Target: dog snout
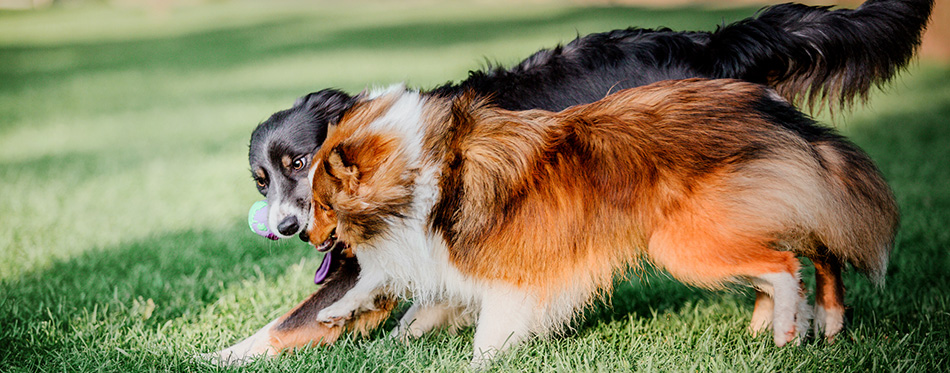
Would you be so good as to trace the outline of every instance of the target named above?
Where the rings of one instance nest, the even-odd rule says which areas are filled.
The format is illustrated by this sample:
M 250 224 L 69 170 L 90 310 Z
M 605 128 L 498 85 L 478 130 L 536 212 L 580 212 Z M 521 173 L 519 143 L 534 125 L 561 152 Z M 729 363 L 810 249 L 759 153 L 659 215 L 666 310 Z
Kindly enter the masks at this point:
M 309 233 L 308 233 L 306 229 L 300 232 L 299 237 L 303 242 L 310 243 Z
M 297 233 L 300 227 L 297 218 L 294 216 L 288 216 L 279 223 L 277 228 L 280 233 L 285 236 L 291 236 Z

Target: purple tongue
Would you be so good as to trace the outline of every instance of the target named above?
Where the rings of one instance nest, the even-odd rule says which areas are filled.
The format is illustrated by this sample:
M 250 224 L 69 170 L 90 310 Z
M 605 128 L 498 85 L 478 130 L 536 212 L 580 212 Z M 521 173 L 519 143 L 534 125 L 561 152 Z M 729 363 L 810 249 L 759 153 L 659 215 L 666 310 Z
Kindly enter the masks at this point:
M 332 250 L 326 252 L 323 258 L 321 265 L 316 272 L 314 279 L 314 283 L 318 285 L 322 284 L 326 279 L 330 271 L 332 260 Z

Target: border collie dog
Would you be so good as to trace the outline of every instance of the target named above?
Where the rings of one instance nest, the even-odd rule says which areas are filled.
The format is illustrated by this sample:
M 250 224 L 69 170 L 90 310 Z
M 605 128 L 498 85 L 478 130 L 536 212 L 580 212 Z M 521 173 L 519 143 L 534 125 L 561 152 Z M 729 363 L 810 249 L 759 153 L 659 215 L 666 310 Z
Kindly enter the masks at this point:
M 811 107 L 847 108 L 857 101 L 863 101 L 873 86 L 885 84 L 912 60 L 932 11 L 933 0 L 869 0 L 856 9 L 834 9 L 793 4 L 783 4 L 764 8 L 756 16 L 723 26 L 712 32 L 682 32 L 665 29 L 630 28 L 583 36 L 563 46 L 541 50 L 511 68 L 495 67 L 471 72 L 467 79 L 421 92 L 424 97 L 455 98 L 464 91 L 504 110 L 542 109 L 556 111 L 575 105 L 593 102 L 617 91 L 669 79 L 698 78 L 732 78 L 767 85 L 789 101 Z M 268 224 L 282 238 L 300 234 L 306 242 L 306 226 L 312 216 L 310 183 L 306 179 L 312 157 L 325 140 L 328 126 L 337 123 L 359 98 L 336 89 L 325 89 L 299 98 L 291 108 L 275 113 L 252 132 L 249 155 L 252 176 L 271 207 Z M 220 360 L 236 364 L 256 355 L 271 355 L 284 348 L 301 347 L 308 343 L 332 343 L 340 333 L 338 329 L 313 326 L 312 316 L 329 302 L 325 299 L 318 302 L 312 299 L 342 296 L 355 282 L 346 276 L 359 276 L 359 265 L 353 263 L 346 275 L 332 276 L 313 296 L 237 345 L 214 354 Z M 764 294 L 758 293 L 752 329 L 762 329 L 760 314 L 770 306 Z M 376 314 L 373 323 L 355 323 L 370 329 L 386 317 Z M 840 329 L 839 325 L 825 332 L 832 337 Z M 375 311 L 387 315 L 391 303 L 389 308 Z

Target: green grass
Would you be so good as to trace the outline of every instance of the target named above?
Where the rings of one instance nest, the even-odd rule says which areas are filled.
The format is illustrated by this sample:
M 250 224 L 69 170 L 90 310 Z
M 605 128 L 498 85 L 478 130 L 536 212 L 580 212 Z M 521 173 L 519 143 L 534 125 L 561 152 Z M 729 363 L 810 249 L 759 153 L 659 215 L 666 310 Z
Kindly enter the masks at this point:
M 297 96 L 325 87 L 339 87 L 354 92 L 370 85 L 405 81 L 420 88 L 459 78 L 488 60 L 511 64 L 538 49 L 583 34 L 633 25 L 705 30 L 753 14 L 754 8 L 715 10 L 696 9 L 584 8 L 555 5 L 510 8 L 492 5 L 442 4 L 344 6 L 229 2 L 183 8 L 161 17 L 138 10 L 89 7 L 31 12 L 0 12 L 0 371 L 215 371 L 219 368 L 189 359 L 195 353 L 215 351 L 246 336 L 315 290 L 310 280 L 320 257 L 300 241 L 269 243 L 248 231 L 243 215 L 258 196 L 249 175 L 245 152 L 251 129 L 272 112 L 288 107 Z M 813 341 L 799 347 L 775 348 L 769 337 L 751 338 L 744 330 L 751 314 L 752 293 L 743 289 L 715 293 L 683 286 L 658 273 L 619 283 L 609 305 L 596 306 L 573 330 L 555 338 L 531 341 L 499 359 L 494 370 L 616 371 L 621 370 L 701 371 L 935 371 L 948 369 L 950 330 L 950 123 L 950 67 L 922 61 L 885 91 L 873 94 L 869 106 L 837 118 L 835 123 L 876 159 L 896 191 L 905 218 L 884 288 L 877 288 L 855 273 L 846 276 L 850 329 L 834 345 Z M 456 336 L 436 333 L 404 346 L 378 334 L 368 339 L 348 338 L 332 348 L 319 348 L 250 365 L 249 371 L 395 370 L 402 371 L 444 371 L 467 367 L 473 334 L 469 328 Z

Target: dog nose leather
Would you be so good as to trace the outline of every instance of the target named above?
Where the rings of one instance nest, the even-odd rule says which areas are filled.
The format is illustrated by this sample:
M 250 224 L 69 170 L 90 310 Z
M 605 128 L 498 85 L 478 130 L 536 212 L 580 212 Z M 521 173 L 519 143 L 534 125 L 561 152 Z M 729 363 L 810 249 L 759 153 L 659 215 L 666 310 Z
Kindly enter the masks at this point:
M 285 236 L 290 236 L 296 234 L 299 228 L 298 222 L 295 216 L 290 216 L 282 220 L 278 225 L 278 231 Z

